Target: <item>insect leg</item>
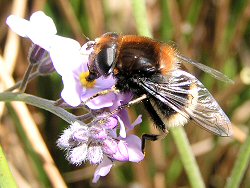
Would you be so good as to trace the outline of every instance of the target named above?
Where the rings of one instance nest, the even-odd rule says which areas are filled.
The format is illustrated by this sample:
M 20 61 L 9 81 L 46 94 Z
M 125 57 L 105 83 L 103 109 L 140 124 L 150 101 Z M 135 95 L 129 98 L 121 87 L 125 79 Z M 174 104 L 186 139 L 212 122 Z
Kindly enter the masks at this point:
M 146 100 L 144 100 L 143 103 L 146 109 L 151 117 L 157 128 L 158 128 L 164 132 L 166 131 L 166 126 L 162 120 L 159 116 L 157 112 L 154 109 L 150 101 Z
M 91 100 L 99 96 L 102 96 L 112 92 L 118 92 L 116 93 L 121 92 L 119 90 L 114 87 L 110 88 L 112 89 L 109 89 L 98 92 L 92 96 L 88 98 L 88 99 L 84 101 L 84 105 L 85 104 Z
M 115 114 L 123 109 L 127 107 L 129 107 L 135 104 L 137 104 L 141 102 L 148 97 L 146 96 L 148 95 L 144 94 L 142 96 L 135 99 L 125 104 L 118 106 L 116 109 L 109 113 L 109 116 L 111 116 Z
M 164 139 L 168 133 L 167 129 L 163 134 L 158 135 L 154 134 L 143 134 L 142 136 L 142 140 L 141 149 L 144 154 L 144 152 L 146 142 L 146 140 L 153 141 L 159 140 L 160 139 Z
M 85 105 L 86 103 L 99 96 L 102 96 L 112 92 L 117 92 L 118 94 L 119 90 L 118 90 L 114 87 L 110 88 L 112 89 L 108 89 L 100 91 L 93 95 L 87 99 L 82 103 L 78 106 L 81 107 Z M 59 106 L 61 106 L 64 102 L 65 101 L 61 98 L 59 99 L 56 101 L 55 101 L 54 105 Z
M 147 96 L 148 95 L 144 94 L 142 96 L 135 99 L 131 101 L 130 102 L 119 106 L 115 109 L 107 114 L 101 121 L 106 118 L 107 119 L 113 115 L 117 113 L 125 108 L 138 103 L 147 98 Z
M 167 130 L 165 125 L 157 113 L 154 109 L 152 105 L 149 101 L 145 100 L 146 98 L 147 100 L 147 96 L 148 95 L 144 94 L 142 96 L 135 99 L 126 104 L 120 106 L 116 109 L 109 113 L 108 117 L 113 115 L 114 114 L 115 114 L 126 107 L 128 107 L 132 105 L 136 104 L 142 101 L 143 101 L 144 104 L 146 108 L 153 120 L 163 133 L 164 134 L 159 135 L 151 134 L 143 134 L 142 137 L 142 143 L 141 148 L 143 153 L 144 151 L 146 140 L 154 141 L 156 140 L 165 138 L 168 133 L 168 130 Z
M 146 109 L 151 117 L 157 128 L 158 128 L 164 133 L 159 135 L 153 134 L 143 134 L 142 137 L 142 143 L 141 148 L 143 153 L 144 152 L 146 141 L 146 140 L 155 141 L 159 139 L 161 139 L 165 138 L 168 133 L 168 129 L 167 131 L 166 126 L 158 114 L 154 109 L 154 108 L 149 100 L 144 100 L 143 103 Z

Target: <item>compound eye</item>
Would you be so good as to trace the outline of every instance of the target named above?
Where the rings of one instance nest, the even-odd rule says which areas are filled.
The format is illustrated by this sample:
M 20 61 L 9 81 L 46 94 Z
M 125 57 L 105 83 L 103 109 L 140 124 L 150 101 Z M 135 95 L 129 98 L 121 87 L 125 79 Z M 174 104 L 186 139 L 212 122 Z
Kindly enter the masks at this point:
M 115 64 L 116 54 L 116 49 L 112 48 L 113 47 L 109 47 L 107 48 L 103 48 L 98 54 L 95 59 L 95 64 L 98 71 L 101 75 L 108 76 L 113 70 Z

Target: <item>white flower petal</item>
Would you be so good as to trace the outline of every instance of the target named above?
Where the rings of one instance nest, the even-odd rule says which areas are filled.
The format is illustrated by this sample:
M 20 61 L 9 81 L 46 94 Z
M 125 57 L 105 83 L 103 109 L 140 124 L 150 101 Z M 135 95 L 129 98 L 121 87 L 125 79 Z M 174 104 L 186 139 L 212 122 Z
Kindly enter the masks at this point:
M 129 155 L 128 151 L 127 144 L 124 140 L 119 140 L 117 148 L 117 152 L 112 155 L 112 158 L 116 160 L 126 162 L 124 161 L 129 161 Z
M 34 31 L 32 27 L 31 28 L 27 33 L 27 37 L 35 44 L 36 44 L 42 48 L 48 51 L 49 51 L 50 47 L 52 44 L 53 39 L 54 35 L 48 35 L 40 32 Z
M 23 37 L 27 37 L 31 39 L 33 43 L 37 44 L 38 45 L 46 50 L 48 50 L 48 46 L 50 46 L 52 41 L 51 42 L 52 37 L 57 33 L 56 27 L 52 19 L 44 14 L 43 12 L 39 11 L 34 13 L 33 13 L 31 17 L 30 16 L 30 21 L 28 21 L 24 19 L 17 16 L 12 15 L 7 18 L 6 22 L 14 32 Z
M 27 37 L 27 33 L 31 26 L 30 27 L 30 22 L 24 19 L 14 15 L 12 15 L 8 17 L 6 21 L 7 24 L 14 32 L 23 37 Z
M 120 136 L 123 138 L 127 137 L 126 136 L 126 131 L 125 126 L 122 120 L 119 116 L 116 116 L 119 122 L 120 126 Z
M 30 22 L 31 22 L 33 28 L 34 28 L 38 31 L 42 33 L 43 32 L 47 34 L 48 35 L 54 35 L 58 32 L 57 31 L 56 27 L 53 21 L 50 17 L 45 15 L 42 11 L 38 11 L 34 13 L 33 13 L 30 18 Z
M 62 77 L 64 86 L 64 88 L 61 93 L 61 96 L 67 104 L 68 104 L 75 107 L 76 106 L 78 106 L 81 102 L 80 96 L 79 95 L 81 87 L 76 82 L 73 77 L 73 75 L 66 75 Z
M 81 48 L 80 44 L 76 40 L 69 38 L 56 35 L 52 38 L 53 42 L 52 40 L 53 46 L 52 44 L 51 48 L 56 48 L 56 49 L 61 51 L 62 52 L 74 52 L 80 54 L 80 50 Z
M 72 39 L 64 37 L 57 36 L 55 35 L 51 40 L 50 46 L 46 46 L 47 50 L 50 52 L 50 56 L 52 60 L 54 66 L 57 72 L 61 75 L 66 74 L 75 70 L 79 69 L 84 62 L 82 61 L 86 60 L 80 53 L 80 44 L 76 41 Z
M 78 121 L 76 121 L 71 125 L 70 126 L 70 130 L 73 132 L 75 132 L 79 130 L 86 130 L 87 131 L 88 130 L 88 126 L 80 124 Z

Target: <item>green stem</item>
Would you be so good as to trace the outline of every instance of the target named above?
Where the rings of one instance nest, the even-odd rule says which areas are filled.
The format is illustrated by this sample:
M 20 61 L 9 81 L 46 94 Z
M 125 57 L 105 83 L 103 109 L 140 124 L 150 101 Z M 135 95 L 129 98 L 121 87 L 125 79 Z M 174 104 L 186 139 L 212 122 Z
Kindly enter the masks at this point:
M 9 167 L 6 159 L 1 146 L 0 147 L 0 187 L 3 188 L 7 188 L 11 187 L 12 188 L 17 188 L 16 182 L 15 181 L 13 177 Z
M 177 128 L 172 128 L 171 131 L 172 134 L 175 142 L 177 146 L 178 150 L 180 154 L 181 160 L 185 169 L 190 182 L 191 186 L 195 188 L 200 188 L 205 187 L 203 180 L 194 156 L 192 152 L 191 145 L 190 147 L 189 141 L 183 127 L 175 127 Z
M 147 36 L 148 37 L 152 37 L 152 33 L 149 28 L 149 25 L 147 21 L 147 15 L 145 3 L 145 0 L 132 0 L 132 5 L 134 17 L 136 24 L 136 28 L 139 35 Z
M 48 100 L 42 98 L 27 94 L 23 93 L 18 93 L 6 92 L 2 92 L 4 93 L 0 93 L 0 101 L 8 102 L 15 101 L 21 101 L 34 106 L 47 110 L 56 115 L 70 124 L 73 122 L 77 121 L 75 116 L 62 108 L 54 105 L 54 101 Z
M 235 188 L 240 187 L 240 184 L 243 177 L 245 173 L 247 168 L 248 168 L 250 157 L 250 137 L 249 135 L 247 139 L 241 147 L 239 152 L 238 157 L 235 163 L 229 179 L 228 180 L 225 187 L 228 188 Z
M 182 127 L 178 127 L 173 130 L 171 130 L 174 139 L 180 154 L 182 162 L 186 171 L 189 180 L 192 187 L 196 187 L 199 188 L 205 187 L 204 182 L 203 180 L 194 156 L 191 149 L 190 145 L 185 132 Z M 146 7 L 146 5 L 145 0 L 133 0 L 132 2 L 134 18 L 135 18 L 136 25 L 138 32 L 139 35 L 143 35 L 145 36 L 152 37 L 152 34 L 149 28 L 147 20 Z

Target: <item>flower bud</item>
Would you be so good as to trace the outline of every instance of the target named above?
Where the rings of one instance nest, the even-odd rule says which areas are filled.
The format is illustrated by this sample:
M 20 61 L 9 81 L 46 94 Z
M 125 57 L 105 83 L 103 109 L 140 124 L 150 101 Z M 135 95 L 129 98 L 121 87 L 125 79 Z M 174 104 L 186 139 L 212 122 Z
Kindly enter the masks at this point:
M 111 139 L 107 139 L 103 141 L 103 149 L 104 153 L 106 153 L 108 155 L 112 155 L 117 152 L 118 146 L 117 142 L 113 139 L 109 138 Z
M 70 147 L 71 147 L 70 140 L 70 139 L 72 135 L 72 133 L 70 129 L 66 129 L 57 141 L 57 146 L 62 149 L 66 149 Z
M 105 129 L 101 127 L 93 127 L 92 126 L 91 131 L 92 138 L 102 140 L 107 138 L 107 134 Z
M 48 55 L 47 58 L 46 56 L 41 64 L 39 64 L 38 71 L 40 74 L 45 75 L 52 73 L 56 70 L 55 69 L 51 59 Z
M 127 143 L 122 140 L 120 140 L 118 144 L 117 151 L 117 152 L 112 155 L 113 159 L 120 161 L 129 161 L 129 158 L 128 149 L 126 144 Z
M 86 143 L 87 142 L 89 137 L 88 132 L 89 131 L 82 129 L 80 129 L 76 131 L 72 134 L 72 139 L 78 142 L 85 142 Z
M 79 165 L 86 160 L 86 158 L 88 150 L 87 144 L 82 144 L 72 149 L 68 154 L 67 158 L 70 163 L 74 164 Z
M 38 63 L 41 63 L 46 56 L 48 56 L 48 52 L 39 46 L 35 44 L 32 44 L 32 45 L 29 51 L 28 58 L 29 62 L 34 65 Z
M 108 122 L 104 125 L 106 129 L 111 129 L 115 128 L 118 124 L 118 122 L 117 118 L 111 117 L 109 117 L 108 120 Z
M 97 146 L 96 145 L 92 146 L 89 146 L 88 151 L 87 157 L 91 164 L 100 164 L 98 163 L 102 162 L 103 158 L 103 152 L 101 146 Z

